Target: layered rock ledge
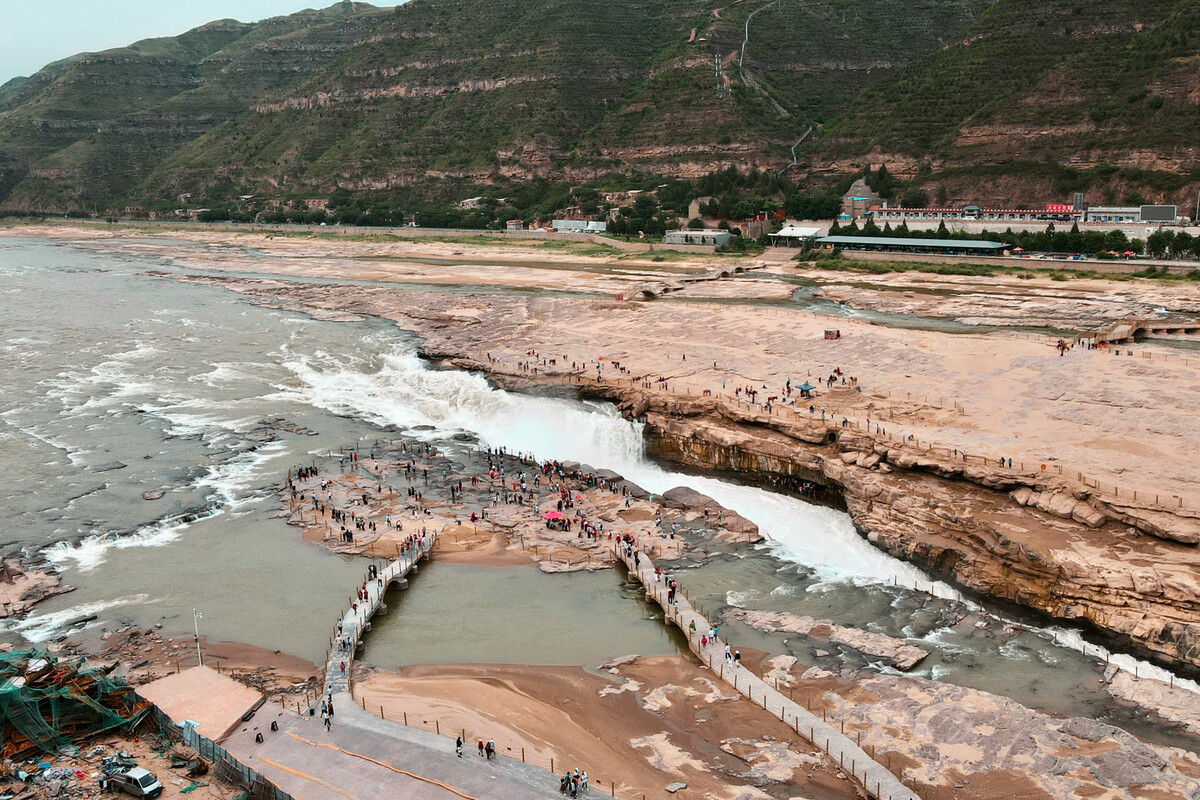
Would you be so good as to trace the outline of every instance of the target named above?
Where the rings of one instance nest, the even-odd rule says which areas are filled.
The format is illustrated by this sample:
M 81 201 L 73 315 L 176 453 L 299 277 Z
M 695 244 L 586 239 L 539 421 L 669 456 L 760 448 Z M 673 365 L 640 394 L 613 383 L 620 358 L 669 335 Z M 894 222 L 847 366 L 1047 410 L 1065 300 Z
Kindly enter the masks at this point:
M 1192 502 L 1158 503 L 1159 497 L 1120 490 L 1113 482 L 1124 474 L 1159 483 L 1167 500 L 1194 487 L 1195 461 L 1177 456 L 1196 437 L 1195 418 L 1179 410 L 1200 365 L 1177 362 L 1082 354 L 1063 359 L 1040 344 L 889 330 L 840 320 L 845 342 L 822 343 L 819 320 L 777 322 L 755 309 L 712 310 L 680 304 L 645 306 L 579 299 L 483 298 L 371 287 L 304 285 L 249 278 L 198 279 L 225 286 L 266 305 L 341 319 L 363 314 L 382 317 L 418 334 L 422 354 L 446 365 L 481 372 L 502 388 L 603 398 L 615 403 L 625 416 L 642 422 L 649 452 L 688 467 L 724 472 L 785 491 L 810 482 L 847 510 L 858 530 L 877 546 L 981 595 L 1006 601 L 1088 627 L 1122 648 L 1193 676 L 1200 673 L 1200 517 Z M 1026 394 L 995 412 L 969 414 L 944 397 L 937 405 L 903 394 L 832 389 L 816 403 L 842 410 L 828 419 L 731 399 L 734 383 L 775 391 L 796 362 L 857 364 L 863 372 L 911 379 L 913 389 L 971 374 L 980 347 L 992 348 L 989 381 L 971 385 L 975 403 L 1023 389 Z M 999 467 L 1005 425 L 1014 425 L 1047 460 Z M 1135 387 L 1154 379 L 1155 391 L 1128 398 L 1112 387 L 1112 375 Z M 969 459 L 946 445 L 960 439 L 996 456 Z M 1088 481 L 1062 465 L 1069 458 L 1084 459 L 1082 466 L 1105 480 Z M 1096 425 L 1127 408 L 1118 430 L 1099 436 Z M 745 341 L 777 342 L 749 349 L 719 340 L 733 330 Z M 897 429 L 939 438 L 939 448 Z M 873 417 L 893 430 L 874 435 Z M 776 341 L 784 324 L 790 338 Z
M 867 656 L 877 658 L 902 671 L 910 670 L 918 664 L 928 655 L 927 651 L 886 635 L 845 626 L 826 620 L 818 620 L 808 616 L 777 612 L 736 609 L 728 609 L 723 616 L 728 620 L 736 620 L 758 630 L 770 633 L 788 632 L 812 638 L 824 639 L 855 650 Z

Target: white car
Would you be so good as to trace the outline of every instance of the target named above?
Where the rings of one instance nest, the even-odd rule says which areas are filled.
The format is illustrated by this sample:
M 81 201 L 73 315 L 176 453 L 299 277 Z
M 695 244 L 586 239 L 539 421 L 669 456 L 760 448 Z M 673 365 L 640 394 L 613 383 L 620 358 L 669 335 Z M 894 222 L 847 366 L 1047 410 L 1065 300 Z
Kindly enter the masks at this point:
M 162 793 L 163 787 L 156 777 L 146 769 L 139 767 L 135 767 L 113 775 L 108 779 L 111 784 L 136 797 L 150 799 L 155 798 Z

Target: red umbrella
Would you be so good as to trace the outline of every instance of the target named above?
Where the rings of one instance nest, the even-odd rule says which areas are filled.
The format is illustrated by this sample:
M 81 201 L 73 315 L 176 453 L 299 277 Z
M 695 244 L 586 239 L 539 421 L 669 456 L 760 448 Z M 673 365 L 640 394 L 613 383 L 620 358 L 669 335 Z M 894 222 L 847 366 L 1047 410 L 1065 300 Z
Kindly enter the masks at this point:
M 554 520 L 563 518 L 564 516 L 561 512 L 555 511 L 549 511 L 543 515 L 543 518 L 549 520 Z

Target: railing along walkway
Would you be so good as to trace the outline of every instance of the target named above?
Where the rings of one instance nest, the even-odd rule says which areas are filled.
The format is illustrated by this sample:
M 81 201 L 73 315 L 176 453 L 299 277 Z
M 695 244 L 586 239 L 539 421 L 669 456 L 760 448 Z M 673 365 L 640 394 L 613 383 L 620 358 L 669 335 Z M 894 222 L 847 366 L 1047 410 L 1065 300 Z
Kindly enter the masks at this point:
M 340 618 L 340 630 L 335 630 L 326 662 L 324 691 L 327 696 L 349 691 L 349 678 L 356 649 L 365 630 L 369 629 L 370 620 L 382 607 L 386 613 L 382 600 L 389 586 L 395 582 L 400 588 L 407 587 L 407 575 L 417 570 L 417 563 L 428 556 L 436 541 L 436 534 L 428 534 L 423 547 L 413 547 L 383 568 L 374 579 L 366 578 L 366 599 L 362 601 L 351 599 L 351 605 Z
M 646 587 L 648 595 L 664 609 L 666 621 L 677 625 L 688 638 L 689 646 L 709 667 L 736 690 L 795 729 L 798 734 L 829 755 L 866 790 L 868 796 L 885 800 L 921 800 L 918 796 L 885 767 L 873 759 L 852 740 L 836 728 L 794 702 L 737 662 L 730 664 L 724 659 L 724 644 L 718 641 L 702 648 L 699 642 L 700 632 L 711 630 L 711 623 L 693 607 L 688 599 L 677 590 L 674 603 L 667 603 L 668 587 L 656 581 L 653 561 L 640 552 L 636 567 L 633 557 L 626 554 L 624 546 L 618 543 L 614 548 L 614 555 L 626 564 L 630 574 Z M 689 624 L 696 623 L 696 633 L 689 634 Z

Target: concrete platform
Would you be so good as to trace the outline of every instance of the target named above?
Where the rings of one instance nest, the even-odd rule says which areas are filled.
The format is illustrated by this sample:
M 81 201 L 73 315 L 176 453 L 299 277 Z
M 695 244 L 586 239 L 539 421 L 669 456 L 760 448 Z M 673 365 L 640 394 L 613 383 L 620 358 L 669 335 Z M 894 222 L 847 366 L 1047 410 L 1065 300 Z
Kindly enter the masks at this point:
M 198 733 L 218 743 L 241 723 L 243 715 L 263 699 L 261 693 L 207 667 L 196 666 L 136 688 L 137 694 L 156 705 L 174 721 L 181 724 L 186 720 L 199 722 Z
M 499 756 L 489 761 L 478 756 L 473 746 L 466 748 L 461 759 L 454 754 L 454 739 L 373 717 L 359 708 L 348 694 L 335 694 L 332 730 L 326 731 L 320 716 L 300 716 L 273 704 L 263 707 L 254 719 L 238 728 L 223 745 L 231 754 L 297 800 L 367 800 L 378 797 L 423 800 L 541 799 L 559 797 L 557 778 L 544 770 Z M 259 732 L 265 738 L 261 744 L 254 740 Z M 277 722 L 278 731 L 270 731 L 271 721 Z

